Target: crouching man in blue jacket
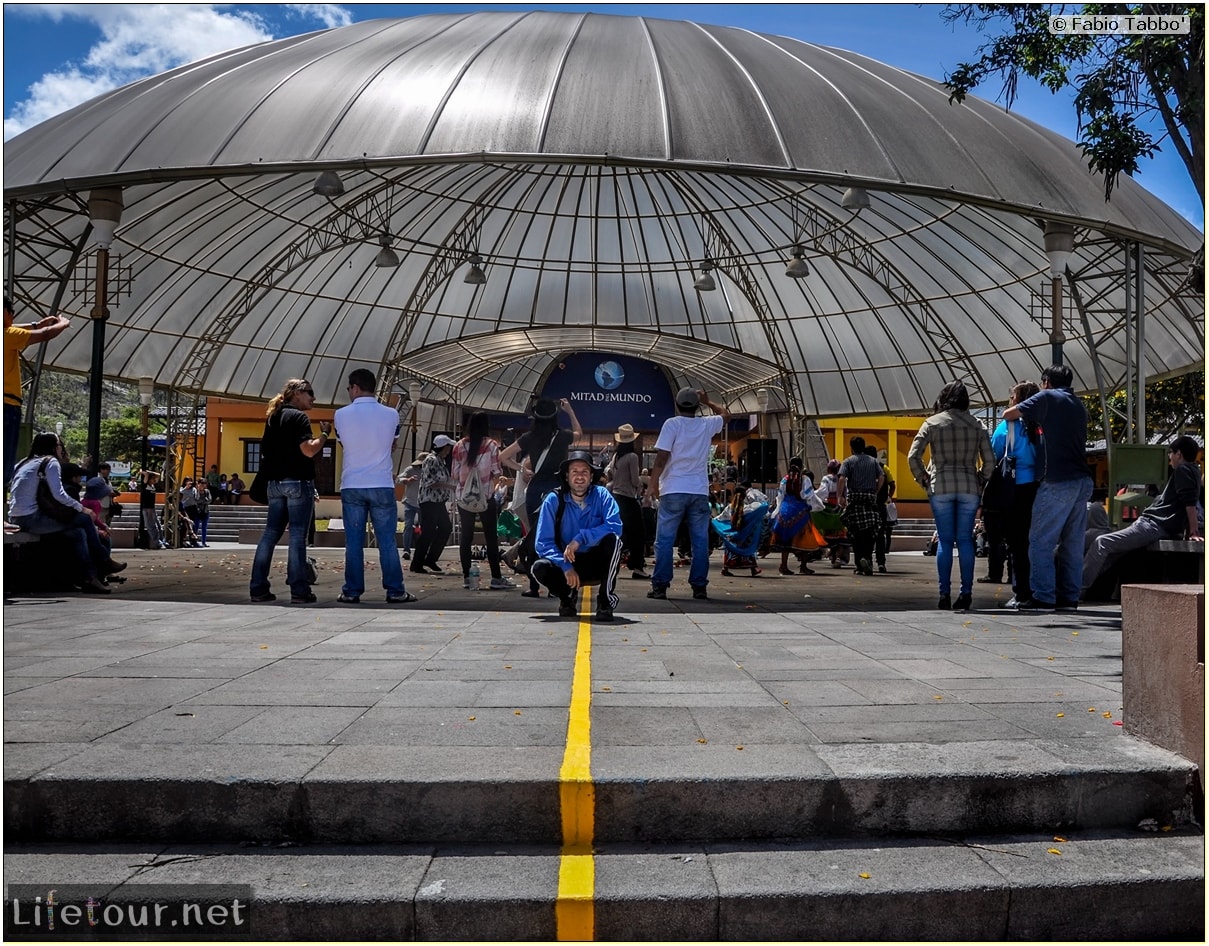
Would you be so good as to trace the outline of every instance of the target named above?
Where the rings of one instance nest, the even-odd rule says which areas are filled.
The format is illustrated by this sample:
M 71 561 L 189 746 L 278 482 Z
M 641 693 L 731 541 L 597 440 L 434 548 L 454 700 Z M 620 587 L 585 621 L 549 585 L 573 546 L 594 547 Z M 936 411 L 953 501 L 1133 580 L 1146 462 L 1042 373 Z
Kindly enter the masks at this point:
M 573 449 L 559 467 L 561 486 L 546 496 L 541 505 L 536 529 L 535 546 L 538 557 L 531 570 L 532 576 L 560 599 L 559 616 L 576 617 L 576 600 L 580 586 L 595 584 L 599 586 L 595 620 L 611 622 L 618 599 L 615 588 L 620 561 L 622 525 L 618 505 L 609 491 L 598 483 L 602 471 L 593 464 L 591 453 Z

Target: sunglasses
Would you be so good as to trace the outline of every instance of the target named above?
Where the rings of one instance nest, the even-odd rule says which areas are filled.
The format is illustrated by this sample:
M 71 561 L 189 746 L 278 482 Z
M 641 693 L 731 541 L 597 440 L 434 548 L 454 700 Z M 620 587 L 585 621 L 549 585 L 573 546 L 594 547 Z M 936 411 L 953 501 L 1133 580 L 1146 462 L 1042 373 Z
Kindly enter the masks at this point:
M 315 396 L 315 392 L 313 388 L 304 388 L 300 389 L 300 393 L 306 394 L 307 395 L 313 397 Z

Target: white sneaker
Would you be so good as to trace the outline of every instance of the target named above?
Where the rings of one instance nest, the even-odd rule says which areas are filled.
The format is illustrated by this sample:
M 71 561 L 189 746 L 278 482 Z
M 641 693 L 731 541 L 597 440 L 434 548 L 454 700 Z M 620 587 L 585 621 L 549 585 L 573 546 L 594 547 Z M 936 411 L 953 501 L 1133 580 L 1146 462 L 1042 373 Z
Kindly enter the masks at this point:
M 501 577 L 499 578 L 492 578 L 489 585 L 489 590 L 507 590 L 515 588 L 517 584 L 507 577 Z
M 1018 609 L 1019 603 L 1016 597 L 1014 595 L 1006 602 L 1005 606 L 1007 609 L 1011 609 L 1015 610 Z

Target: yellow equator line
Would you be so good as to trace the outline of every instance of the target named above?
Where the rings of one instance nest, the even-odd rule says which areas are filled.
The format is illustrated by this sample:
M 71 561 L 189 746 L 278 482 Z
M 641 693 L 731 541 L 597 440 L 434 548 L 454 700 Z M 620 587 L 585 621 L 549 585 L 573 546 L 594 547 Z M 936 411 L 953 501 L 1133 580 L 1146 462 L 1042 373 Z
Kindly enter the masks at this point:
M 591 776 L 590 708 L 591 698 L 591 628 L 586 610 L 591 598 L 585 589 L 582 599 L 573 677 L 565 753 L 560 771 L 560 803 L 563 839 L 560 861 L 558 894 L 556 904 L 557 940 L 562 941 L 592 941 L 594 937 L 594 902 L 595 866 L 592 851 L 594 831 L 594 788 Z

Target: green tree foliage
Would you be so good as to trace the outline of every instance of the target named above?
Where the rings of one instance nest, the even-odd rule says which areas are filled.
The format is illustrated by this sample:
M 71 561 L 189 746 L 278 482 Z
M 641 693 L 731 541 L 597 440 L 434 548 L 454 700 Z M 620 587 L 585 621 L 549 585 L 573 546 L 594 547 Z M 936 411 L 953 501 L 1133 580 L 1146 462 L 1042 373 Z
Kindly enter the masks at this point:
M 100 436 L 101 454 L 104 459 L 129 462 L 137 466 L 141 459 L 142 447 L 142 432 L 141 409 L 126 407 L 120 417 L 103 419 L 100 426 Z
M 1148 438 L 1155 438 L 1164 441 L 1186 432 L 1204 435 L 1205 428 L 1205 374 L 1202 370 L 1174 378 L 1152 382 L 1145 387 L 1145 419 Z M 1126 427 L 1126 395 L 1124 391 L 1117 391 L 1107 397 L 1113 442 L 1122 442 Z M 1098 396 L 1083 397 L 1089 419 L 1089 436 L 1096 440 L 1103 433 L 1103 414 Z
M 58 422 L 63 424 L 62 437 L 72 460 L 82 461 L 87 451 L 87 436 L 89 401 L 89 383 L 87 377 L 68 373 L 44 370 L 39 378 L 34 431 L 54 431 Z M 141 407 L 136 386 L 117 382 L 105 382 L 102 393 L 101 448 L 102 459 L 125 461 L 137 463 L 141 455 Z M 164 424 L 152 416 L 149 427 L 151 433 L 163 432 Z
M 1080 146 L 1092 170 L 1104 175 L 1106 201 L 1122 173 L 1134 175 L 1140 158 L 1151 157 L 1167 141 L 1179 154 L 1204 204 L 1204 92 L 1205 66 L 1203 5 L 1156 4 L 1116 4 L 949 4 L 941 15 L 947 22 L 962 21 L 999 32 L 977 50 L 978 59 L 960 64 L 944 78 L 951 92 L 950 102 L 962 102 L 967 94 L 993 75 L 1002 77 L 1001 97 L 1009 109 L 1016 98 L 1021 75 L 1033 78 L 1052 92 L 1074 89 Z M 1128 15 L 1188 15 L 1192 20 L 1189 34 L 1050 34 L 1050 16 L 1057 14 L 1110 17 Z M 1149 129 L 1157 122 L 1162 129 L 1157 138 Z

